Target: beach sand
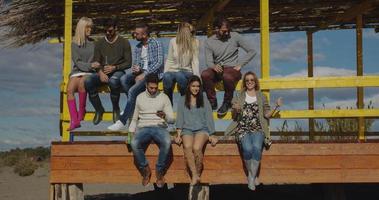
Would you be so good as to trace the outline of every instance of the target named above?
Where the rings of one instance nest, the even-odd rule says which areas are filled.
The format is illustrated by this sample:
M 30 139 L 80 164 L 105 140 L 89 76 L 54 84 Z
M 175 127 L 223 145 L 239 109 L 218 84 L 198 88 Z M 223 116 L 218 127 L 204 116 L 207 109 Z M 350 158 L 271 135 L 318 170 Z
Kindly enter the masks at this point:
M 307 185 L 275 185 L 259 186 L 257 191 L 253 192 L 249 191 L 245 185 L 210 185 L 210 200 L 237 200 L 259 199 L 270 200 L 286 199 L 295 200 L 305 200 L 335 199 L 335 193 L 331 192 L 344 187 L 344 191 L 339 199 L 352 200 L 359 200 L 363 199 L 368 200 L 379 200 L 379 184 L 340 184 L 336 185 L 318 184 L 311 184 Z M 154 186 L 144 187 L 140 185 L 126 184 L 84 184 L 85 199 L 88 200 L 158 200 L 184 200 L 188 198 L 187 194 L 188 186 L 184 184 L 175 186 L 171 185 L 165 190 L 154 190 Z M 44 163 L 44 166 L 36 171 L 33 175 L 26 177 L 21 177 L 14 173 L 12 168 L 4 167 L 0 168 L 0 200 L 48 200 L 49 188 L 49 165 Z

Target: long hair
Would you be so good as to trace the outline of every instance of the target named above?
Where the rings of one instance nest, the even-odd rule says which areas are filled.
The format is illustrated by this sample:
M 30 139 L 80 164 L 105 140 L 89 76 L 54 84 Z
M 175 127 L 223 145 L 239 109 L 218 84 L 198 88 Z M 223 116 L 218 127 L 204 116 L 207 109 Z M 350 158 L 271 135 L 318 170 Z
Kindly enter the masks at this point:
M 193 82 L 199 82 L 200 89 L 198 94 L 196 96 L 196 107 L 199 108 L 204 106 L 204 102 L 202 89 L 202 85 L 201 81 L 199 77 L 195 75 L 193 75 L 189 78 L 185 94 L 185 106 L 189 109 L 191 109 L 191 94 L 190 87 Z
M 259 81 L 256 74 L 254 72 L 250 71 L 249 71 L 245 73 L 242 80 L 243 81 L 242 84 L 242 88 L 240 88 L 244 91 L 248 90 L 247 89 L 246 85 L 246 81 L 245 81 L 247 76 L 250 75 L 252 75 L 254 77 L 255 85 L 254 89 L 257 91 L 261 90 L 260 89 L 260 86 Z
M 85 45 L 86 39 L 85 31 L 87 26 L 92 26 L 93 24 L 92 19 L 85 17 L 81 17 L 77 24 L 74 37 L 73 38 L 73 42 L 79 46 L 81 46 Z
M 194 28 L 190 23 L 186 22 L 183 22 L 178 25 L 178 29 L 176 37 L 176 42 L 178 49 L 178 57 L 179 66 L 183 66 L 184 57 L 188 56 L 189 59 L 192 60 L 192 57 L 197 47 Z

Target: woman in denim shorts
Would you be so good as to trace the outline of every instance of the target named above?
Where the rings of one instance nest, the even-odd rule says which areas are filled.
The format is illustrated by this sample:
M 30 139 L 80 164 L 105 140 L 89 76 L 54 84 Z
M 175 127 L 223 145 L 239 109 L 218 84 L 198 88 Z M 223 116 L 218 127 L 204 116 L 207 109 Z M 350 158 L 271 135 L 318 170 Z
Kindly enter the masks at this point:
M 215 129 L 211 106 L 208 100 L 202 90 L 202 85 L 199 77 L 193 74 L 189 79 L 185 95 L 182 96 L 178 104 L 176 124 L 177 131 L 177 135 L 175 139 L 176 143 L 179 145 L 183 142 L 184 156 L 185 160 L 190 172 L 191 181 L 190 185 L 195 185 L 199 183 L 203 165 L 203 151 L 206 143 L 210 141 L 213 147 L 217 143 L 217 139 L 211 135 L 215 132 Z

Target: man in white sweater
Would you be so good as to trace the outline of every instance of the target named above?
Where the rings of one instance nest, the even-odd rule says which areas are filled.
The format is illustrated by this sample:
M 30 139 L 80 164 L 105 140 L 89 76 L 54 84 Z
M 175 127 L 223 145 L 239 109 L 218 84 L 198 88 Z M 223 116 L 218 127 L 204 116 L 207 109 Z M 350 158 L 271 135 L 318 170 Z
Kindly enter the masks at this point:
M 145 155 L 145 150 L 152 141 L 157 144 L 160 150 L 156 166 L 156 183 L 158 187 L 163 187 L 165 183 L 164 176 L 167 168 L 167 164 L 170 159 L 171 138 L 167 129 L 167 123 L 174 123 L 175 119 L 171 103 L 167 95 L 158 91 L 158 84 L 159 80 L 157 74 L 148 74 L 146 77 L 146 91 L 138 95 L 136 100 L 136 104 L 129 130 L 134 136 L 131 145 L 137 166 L 142 176 L 142 185 L 146 186 L 150 182 L 151 170 Z

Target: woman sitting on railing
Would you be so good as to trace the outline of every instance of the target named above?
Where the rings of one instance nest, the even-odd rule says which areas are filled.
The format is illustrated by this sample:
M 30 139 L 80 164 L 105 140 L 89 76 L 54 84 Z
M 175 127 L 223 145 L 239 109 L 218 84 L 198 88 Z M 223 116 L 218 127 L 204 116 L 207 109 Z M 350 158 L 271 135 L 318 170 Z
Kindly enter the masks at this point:
M 269 145 L 270 141 L 270 135 L 268 126 L 269 124 L 269 119 L 282 104 L 282 100 L 280 97 L 276 102 L 276 106 L 274 110 L 270 110 L 270 107 L 266 97 L 260 90 L 258 78 L 254 72 L 249 71 L 243 76 L 242 90 L 232 99 L 232 116 L 233 120 L 226 131 L 226 135 L 234 134 L 241 150 L 243 159 L 248 172 L 248 188 L 255 191 L 255 186 L 259 184 L 256 178 L 262 154 L 262 150 L 263 144 Z
M 200 78 L 194 75 L 189 78 L 189 79 L 185 95 L 181 97 L 178 106 L 176 123 L 177 135 L 175 141 L 179 146 L 183 141 L 184 157 L 190 171 L 191 181 L 191 186 L 199 183 L 203 165 L 203 152 L 204 146 L 209 140 L 214 147 L 217 142 L 216 138 L 210 135 L 214 133 L 215 129 L 212 110 L 209 102 L 202 90 L 202 86 Z
M 188 79 L 193 75 L 200 76 L 199 69 L 199 41 L 200 40 L 196 39 L 194 27 L 188 22 L 183 22 L 178 25 L 178 29 L 176 37 L 170 40 L 168 54 L 166 62 L 164 67 L 163 84 L 165 94 L 169 96 L 172 104 L 174 99 L 172 99 L 175 83 L 177 83 L 179 89 L 180 95 L 184 95 L 186 90 Z
M 80 121 L 83 120 L 85 114 L 86 100 L 87 94 L 85 89 L 84 82 L 86 78 L 89 74 L 93 73 L 95 68 L 98 67 L 96 63 L 91 63 L 93 58 L 94 50 L 94 42 L 90 38 L 93 23 L 91 19 L 86 17 L 82 17 L 77 24 L 72 44 L 72 59 L 74 63 L 67 86 L 67 100 L 70 116 L 70 127 L 67 129 L 70 131 L 76 128 L 80 127 Z M 76 90 L 79 94 L 79 111 L 77 110 L 75 96 Z

